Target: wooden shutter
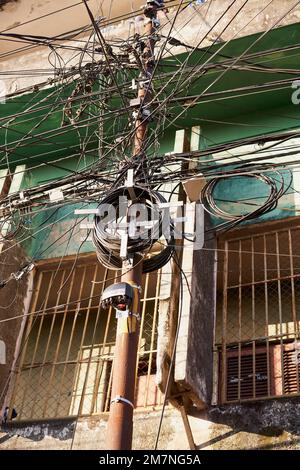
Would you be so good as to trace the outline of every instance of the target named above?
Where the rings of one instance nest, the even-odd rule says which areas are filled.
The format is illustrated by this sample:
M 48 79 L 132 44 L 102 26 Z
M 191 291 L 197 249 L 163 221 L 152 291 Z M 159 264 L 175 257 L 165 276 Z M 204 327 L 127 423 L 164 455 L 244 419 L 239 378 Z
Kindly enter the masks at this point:
M 300 389 L 299 388 L 300 378 L 299 355 L 300 351 L 295 349 L 294 344 L 290 344 L 285 346 L 283 353 L 283 390 L 284 394 L 288 394 L 299 393 Z
M 226 401 L 234 401 L 242 399 L 249 399 L 259 397 L 268 396 L 268 379 L 267 356 L 266 350 L 258 350 L 255 355 L 255 367 L 254 365 L 253 354 L 251 350 L 247 349 L 247 351 L 241 351 L 240 360 L 236 351 L 227 353 L 227 366 L 226 389 Z M 240 378 L 239 375 L 239 359 L 240 361 Z M 255 381 L 253 375 L 255 371 Z M 240 384 L 240 394 L 239 391 L 239 382 Z

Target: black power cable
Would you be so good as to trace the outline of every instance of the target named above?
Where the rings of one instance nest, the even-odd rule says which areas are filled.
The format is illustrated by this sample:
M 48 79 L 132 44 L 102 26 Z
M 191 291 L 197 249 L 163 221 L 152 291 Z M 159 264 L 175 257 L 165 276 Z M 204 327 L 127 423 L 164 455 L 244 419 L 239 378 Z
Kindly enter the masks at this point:
M 288 191 L 292 183 L 292 175 L 290 172 L 290 180 L 288 185 L 286 187 L 283 174 L 276 170 L 272 170 L 276 177 L 257 172 L 258 173 L 246 171 L 255 165 L 244 165 L 244 166 L 226 173 L 226 175 L 211 179 L 203 188 L 200 194 L 200 201 L 207 212 L 215 217 L 225 220 L 226 221 L 219 226 L 219 229 L 229 229 L 244 221 L 254 219 L 274 210 L 277 207 L 279 199 Z M 237 178 L 249 178 L 258 180 L 266 184 L 269 189 L 269 193 L 266 197 L 266 200 L 258 207 L 243 214 L 232 214 L 221 208 L 217 203 L 214 194 L 221 181 L 239 177 Z
M 109 269 L 118 270 L 122 268 L 122 260 L 120 256 L 121 244 L 121 237 L 112 224 L 116 224 L 116 215 L 119 216 L 118 212 L 120 207 L 120 198 L 122 197 L 133 203 L 143 204 L 146 209 L 148 217 L 148 221 L 153 220 L 153 224 L 150 228 L 146 226 L 141 226 L 137 235 L 128 237 L 127 251 L 129 255 L 138 253 L 142 255 L 149 254 L 149 258 L 144 257 L 143 264 L 143 273 L 147 273 L 158 270 L 166 264 L 172 256 L 174 251 L 174 236 L 172 222 L 170 233 L 166 237 L 164 231 L 164 227 L 170 227 L 170 220 L 167 212 L 160 210 L 159 205 L 166 202 L 165 198 L 159 193 L 155 191 L 151 191 L 141 186 L 134 186 L 131 190 L 131 195 L 129 188 L 123 187 L 113 191 L 103 199 L 98 207 L 100 215 L 95 216 L 93 233 L 92 236 L 97 255 L 100 263 Z M 150 250 L 153 246 L 163 235 L 166 239 L 166 246 L 158 254 L 151 256 Z M 135 200 L 132 199 L 132 189 L 135 195 Z M 108 206 L 115 209 L 112 211 L 107 210 Z M 120 217 L 124 217 L 123 213 Z

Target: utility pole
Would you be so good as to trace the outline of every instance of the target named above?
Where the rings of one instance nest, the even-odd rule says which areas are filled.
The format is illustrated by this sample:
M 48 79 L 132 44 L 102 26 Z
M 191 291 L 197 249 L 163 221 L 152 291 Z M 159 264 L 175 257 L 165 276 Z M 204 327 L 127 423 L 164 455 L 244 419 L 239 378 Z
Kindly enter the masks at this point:
M 135 315 L 128 318 L 118 318 L 116 343 L 114 355 L 111 403 L 107 433 L 107 450 L 130 450 L 132 446 L 134 400 L 135 388 L 135 378 L 138 355 L 139 319 Z M 138 88 L 137 106 L 139 110 L 135 122 L 135 132 L 133 154 L 133 160 L 140 164 L 140 160 L 145 158 L 145 142 L 147 137 L 148 125 L 145 105 L 151 100 L 152 94 L 151 79 L 155 65 L 154 49 L 157 40 L 156 33 L 158 25 L 157 16 L 158 12 L 163 6 L 163 0 L 148 0 L 144 10 L 144 28 L 143 49 L 141 53 L 141 62 L 143 66 L 142 76 Z M 140 287 L 142 283 L 142 258 L 138 255 L 133 255 L 131 266 L 127 261 L 123 263 L 123 272 L 122 281 L 132 285 L 138 297 L 136 304 L 137 312 L 140 313 Z

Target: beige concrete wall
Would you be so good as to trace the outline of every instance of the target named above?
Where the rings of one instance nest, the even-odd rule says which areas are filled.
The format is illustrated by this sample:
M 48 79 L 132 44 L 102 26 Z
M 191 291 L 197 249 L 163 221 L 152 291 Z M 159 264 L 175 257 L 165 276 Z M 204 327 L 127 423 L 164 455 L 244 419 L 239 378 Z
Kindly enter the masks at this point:
M 212 8 L 208 8 L 210 1 L 196 8 L 190 7 L 179 15 L 172 30 L 172 36 L 192 46 L 200 43 L 201 48 L 211 45 L 217 38 L 222 41 L 226 41 L 274 28 L 299 22 L 300 18 L 300 5 L 288 13 L 297 1 L 291 0 L 273 0 L 269 7 L 267 1 L 251 0 L 238 12 L 245 0 L 237 0 L 233 6 L 226 12 L 231 0 L 214 0 Z M 74 3 L 69 0 L 46 0 L 42 2 L 38 0 L 19 0 L 10 4 L 0 13 L 0 29 L 13 28 L 8 32 L 24 33 L 36 35 L 52 36 L 88 24 L 89 20 L 81 6 L 74 8 L 73 12 L 67 11 L 21 27 L 13 27 L 24 21 L 29 21 L 34 18 Z M 0 72 L 7 72 L 15 70 L 22 71 L 35 68 L 52 70 L 48 60 L 50 50 L 46 47 L 36 47 L 28 51 L 0 58 Z M 90 4 L 94 13 L 102 16 L 113 17 L 135 9 L 146 2 L 142 0 L 103 2 L 102 10 L 97 11 L 96 0 L 91 0 Z M 138 14 L 134 19 L 116 24 L 102 31 L 107 39 L 120 38 L 127 38 L 135 33 L 143 32 L 143 22 Z M 3 79 L 8 93 L 48 80 L 46 74 L 43 78 L 30 76 L 18 77 L 6 75 Z M 166 36 L 170 29 L 175 12 L 175 8 L 170 8 L 167 14 L 161 13 L 162 34 Z M 0 42 L 0 52 L 9 52 L 25 44 L 5 41 Z M 75 65 L 78 59 L 69 61 L 74 52 L 66 51 L 59 51 L 68 66 Z M 186 48 L 177 47 L 171 52 L 176 53 L 186 52 Z M 81 43 L 69 41 L 68 45 L 82 45 Z M 111 13 L 108 4 L 113 6 Z M 168 55 L 167 47 L 164 54 Z M 53 78 L 53 73 L 48 75 Z M 82 35 L 81 40 L 86 39 Z M 90 57 L 85 60 L 90 61 Z
M 300 398 L 285 400 L 276 400 L 254 404 L 229 406 L 220 408 L 216 406 L 205 412 L 192 411 L 189 416 L 193 436 L 197 449 L 201 450 L 274 449 L 300 449 L 300 432 L 296 417 L 300 407 Z M 70 449 L 75 425 L 75 420 L 70 421 L 35 423 L 24 423 L 17 426 L 13 424 L 0 431 L 0 449 Z M 106 450 L 105 441 L 107 417 L 103 415 L 86 418 L 81 418 L 77 424 L 73 447 L 74 449 L 99 450 Z M 168 408 L 165 413 L 159 443 L 159 450 L 188 450 L 189 446 L 180 414 L 177 410 Z M 133 449 L 153 450 L 155 444 L 161 411 L 135 412 Z
M 49 36 L 53 36 L 82 27 L 89 24 L 89 18 L 83 3 L 77 0 L 12 0 L 2 7 L 0 15 L 0 30 L 9 29 L 21 34 L 30 34 Z M 144 0 L 121 0 L 116 1 L 106 0 L 100 2 L 97 0 L 88 0 L 89 7 L 96 18 L 100 16 L 110 18 L 114 18 L 129 12 L 138 10 L 145 2 Z M 62 10 L 72 5 L 77 5 L 71 8 L 46 17 L 42 20 L 38 21 L 22 26 L 22 23 L 32 21 L 36 18 L 46 15 L 57 10 Z M 6 42 L 1 44 L 1 52 L 13 50 L 18 47 L 17 43 Z M 19 47 L 24 45 L 20 43 Z

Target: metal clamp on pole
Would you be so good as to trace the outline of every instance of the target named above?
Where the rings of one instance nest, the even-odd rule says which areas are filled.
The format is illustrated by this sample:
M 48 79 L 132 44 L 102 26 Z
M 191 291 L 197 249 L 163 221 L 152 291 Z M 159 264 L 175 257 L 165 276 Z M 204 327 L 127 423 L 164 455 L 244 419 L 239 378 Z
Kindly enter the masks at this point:
M 122 403 L 130 405 L 134 410 L 134 404 L 129 400 L 125 398 L 118 395 L 113 399 L 112 399 L 110 403 L 111 403 L 111 405 L 115 403 L 119 403 L 122 402 Z

